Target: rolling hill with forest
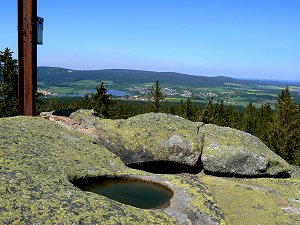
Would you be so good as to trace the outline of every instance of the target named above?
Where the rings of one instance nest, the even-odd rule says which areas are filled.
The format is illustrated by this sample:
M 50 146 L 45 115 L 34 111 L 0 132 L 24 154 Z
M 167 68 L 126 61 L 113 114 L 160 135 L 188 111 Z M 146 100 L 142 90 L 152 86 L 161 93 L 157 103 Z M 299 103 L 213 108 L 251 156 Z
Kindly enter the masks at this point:
M 245 80 L 232 78 L 224 76 L 217 76 L 213 77 L 203 76 L 198 76 L 179 73 L 173 72 L 158 72 L 137 70 L 119 69 L 88 70 L 74 70 L 62 68 L 54 67 L 38 67 L 38 77 L 39 81 L 50 83 L 57 83 L 74 82 L 84 80 L 110 80 L 116 83 L 123 84 L 154 83 L 157 79 L 162 83 L 172 84 L 173 85 L 196 86 L 204 87 L 217 86 L 221 86 L 225 83 L 235 83 L 247 85 L 251 84 L 280 85 L 291 85 L 297 82 L 274 81 L 260 80 Z
M 104 82 L 106 89 L 120 91 L 126 95 L 137 96 L 134 100 L 145 100 L 152 86 L 156 80 L 159 80 L 168 101 L 178 102 L 190 98 L 195 102 L 205 103 L 210 97 L 214 97 L 215 102 L 219 102 L 224 99 L 225 104 L 239 105 L 244 106 L 250 102 L 252 102 L 258 106 L 263 103 L 275 103 L 282 89 L 289 86 L 294 98 L 295 102 L 300 102 L 300 82 L 292 81 L 249 80 L 245 80 L 222 76 L 211 77 L 205 76 L 197 76 L 172 72 L 158 72 L 137 70 L 119 69 L 89 70 L 76 70 L 54 67 L 38 67 L 38 88 L 57 96 L 81 96 L 92 93 L 100 82 Z

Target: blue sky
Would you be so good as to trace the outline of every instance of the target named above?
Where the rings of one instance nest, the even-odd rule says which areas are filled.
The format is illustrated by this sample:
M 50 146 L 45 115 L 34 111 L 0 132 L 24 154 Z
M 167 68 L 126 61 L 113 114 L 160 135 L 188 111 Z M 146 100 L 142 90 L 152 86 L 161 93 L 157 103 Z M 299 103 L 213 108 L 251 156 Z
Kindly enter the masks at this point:
M 92 69 L 121 68 L 157 71 L 168 71 L 181 72 L 196 75 L 218 76 L 219 75 L 242 78 L 278 79 L 287 80 L 300 80 L 300 0 L 190 0 L 186 1 L 182 0 L 38 0 L 38 14 L 45 18 L 44 45 L 38 47 L 38 66 L 56 66 L 75 69 Z M 17 53 L 17 0 L 1 0 L 0 11 L 0 51 L 7 47 Z

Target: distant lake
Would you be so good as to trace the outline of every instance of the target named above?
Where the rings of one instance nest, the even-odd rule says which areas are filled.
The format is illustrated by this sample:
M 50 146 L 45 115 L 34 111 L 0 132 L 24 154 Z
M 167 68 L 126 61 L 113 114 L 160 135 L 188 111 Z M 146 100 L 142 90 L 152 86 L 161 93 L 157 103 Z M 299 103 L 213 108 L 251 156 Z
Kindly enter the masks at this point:
M 127 93 L 119 90 L 108 90 L 108 94 L 110 94 L 114 96 L 120 97 L 127 96 L 131 96 L 132 94 L 131 93 Z
M 108 92 L 107 93 L 117 97 L 130 96 L 133 94 L 125 92 L 119 90 L 115 90 L 111 89 L 113 90 L 108 90 Z M 62 96 L 75 97 L 84 97 L 86 94 L 66 94 Z M 93 94 L 94 92 L 95 94 L 95 90 L 87 90 L 87 94 L 89 95 Z

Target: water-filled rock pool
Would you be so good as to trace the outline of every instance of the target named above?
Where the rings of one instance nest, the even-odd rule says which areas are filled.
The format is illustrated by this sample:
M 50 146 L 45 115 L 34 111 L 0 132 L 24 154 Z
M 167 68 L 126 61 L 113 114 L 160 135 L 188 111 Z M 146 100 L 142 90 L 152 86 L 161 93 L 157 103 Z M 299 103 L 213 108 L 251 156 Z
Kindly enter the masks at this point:
M 114 179 L 110 178 L 108 179 L 94 179 L 90 180 L 86 179 L 82 182 L 78 181 L 73 182 L 73 184 L 83 190 L 99 194 L 124 204 L 131 205 L 135 207 L 147 209 L 156 208 L 162 208 L 168 206 L 171 198 L 173 197 L 173 192 L 169 189 L 161 185 L 154 183 L 138 180 L 122 179 L 116 178 Z

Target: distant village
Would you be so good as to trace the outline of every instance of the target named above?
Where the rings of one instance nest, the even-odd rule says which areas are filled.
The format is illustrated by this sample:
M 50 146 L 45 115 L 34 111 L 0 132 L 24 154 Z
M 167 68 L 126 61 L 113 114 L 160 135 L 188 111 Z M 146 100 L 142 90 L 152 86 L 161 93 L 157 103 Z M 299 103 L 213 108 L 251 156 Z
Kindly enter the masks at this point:
M 166 88 L 162 88 L 162 90 L 163 94 L 167 97 L 176 98 L 174 97 L 181 98 L 188 98 L 199 97 L 205 99 L 212 97 L 218 97 L 219 95 L 218 93 L 208 92 L 200 92 L 195 94 L 189 90 L 184 90 L 178 91 L 175 89 L 164 87 Z M 117 99 L 121 100 L 140 101 L 148 101 L 148 97 L 150 92 L 150 87 L 143 87 L 138 86 L 134 87 L 128 88 L 128 92 L 124 92 L 124 95 L 120 96 L 117 96 Z M 44 95 L 45 96 L 56 96 L 58 97 L 63 96 L 45 89 L 38 89 L 38 93 L 40 93 Z M 82 93 L 78 94 L 78 96 L 82 96 L 88 92 L 82 91 Z M 74 94 L 70 95 L 74 97 Z M 65 95 L 68 96 L 68 94 Z M 87 93 L 90 94 L 92 93 Z

